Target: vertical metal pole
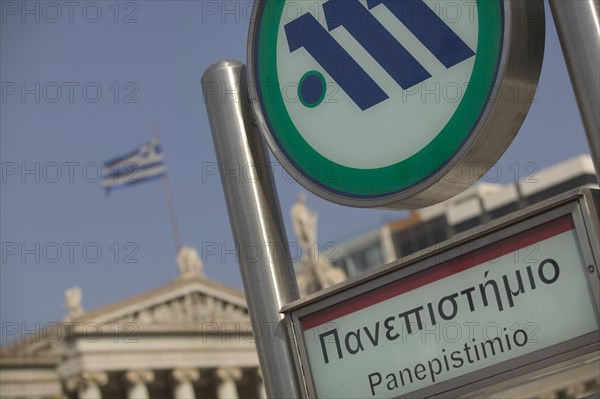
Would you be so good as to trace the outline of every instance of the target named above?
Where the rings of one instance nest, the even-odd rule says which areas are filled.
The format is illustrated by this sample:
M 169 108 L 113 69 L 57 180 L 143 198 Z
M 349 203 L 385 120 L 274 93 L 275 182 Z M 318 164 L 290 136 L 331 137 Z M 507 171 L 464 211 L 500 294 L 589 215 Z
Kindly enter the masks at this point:
M 550 5 L 568 69 L 586 132 L 597 177 L 600 178 L 600 73 L 600 2 L 596 0 L 549 0 Z
M 202 88 L 204 94 L 232 230 L 238 252 L 239 264 L 250 314 L 255 333 L 257 349 L 267 395 L 272 398 L 300 398 L 293 369 L 293 360 L 282 334 L 273 334 L 276 329 L 281 333 L 285 329 L 279 309 L 299 297 L 297 284 L 289 252 L 289 248 L 273 177 L 269 167 L 269 160 L 266 147 L 254 120 L 248 97 L 245 65 L 236 61 L 221 61 L 209 67 L 202 77 Z

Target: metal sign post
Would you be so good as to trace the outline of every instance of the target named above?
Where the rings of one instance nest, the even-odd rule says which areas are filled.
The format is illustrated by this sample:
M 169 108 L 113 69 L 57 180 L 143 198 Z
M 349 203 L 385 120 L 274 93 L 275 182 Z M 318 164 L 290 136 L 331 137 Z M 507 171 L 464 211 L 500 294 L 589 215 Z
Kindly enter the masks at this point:
M 597 176 L 600 181 L 600 111 L 600 50 L 600 3 L 596 0 L 581 0 L 575 1 L 551 0 L 549 1 L 566 62 L 586 132 Z
M 289 354 L 284 336 L 282 316 L 279 311 L 283 306 L 299 297 L 297 285 L 280 208 L 265 144 L 253 121 L 246 88 L 244 64 L 234 61 L 221 61 L 208 68 L 201 79 L 216 152 L 231 226 L 238 254 L 239 262 L 267 395 L 271 398 L 299 398 L 292 364 L 293 360 Z M 245 170 L 243 176 L 234 171 Z

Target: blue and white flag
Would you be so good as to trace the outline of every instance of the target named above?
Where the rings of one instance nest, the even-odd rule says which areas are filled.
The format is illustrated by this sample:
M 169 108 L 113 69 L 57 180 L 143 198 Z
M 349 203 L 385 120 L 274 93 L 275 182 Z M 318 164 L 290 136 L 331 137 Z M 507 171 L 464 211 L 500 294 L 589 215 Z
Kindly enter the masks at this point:
M 113 189 L 132 185 L 153 179 L 163 177 L 166 173 L 166 167 L 164 162 L 164 158 L 158 137 L 156 137 L 130 153 L 107 162 L 103 165 L 103 185 L 107 193 Z

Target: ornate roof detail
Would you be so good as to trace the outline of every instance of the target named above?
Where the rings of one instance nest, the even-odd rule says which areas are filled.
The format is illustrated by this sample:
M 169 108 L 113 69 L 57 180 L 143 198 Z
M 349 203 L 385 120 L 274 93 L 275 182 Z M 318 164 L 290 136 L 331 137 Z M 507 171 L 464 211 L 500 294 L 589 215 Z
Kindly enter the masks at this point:
M 132 312 L 112 321 L 119 324 L 131 322 L 135 322 L 143 328 L 144 325 L 151 325 L 164 324 L 171 325 L 180 323 L 201 322 L 218 322 L 222 321 L 237 322 L 249 322 L 248 312 L 245 306 L 230 303 L 214 297 L 206 295 L 200 292 L 190 292 L 183 296 L 176 297 L 170 300 Z
M 147 292 L 83 314 L 68 321 L 74 324 L 83 324 L 91 322 L 105 325 L 119 323 L 135 323 L 141 328 L 153 326 L 171 326 L 202 322 L 249 322 L 248 310 L 243 294 L 239 291 L 197 275 L 178 279 L 168 284 Z

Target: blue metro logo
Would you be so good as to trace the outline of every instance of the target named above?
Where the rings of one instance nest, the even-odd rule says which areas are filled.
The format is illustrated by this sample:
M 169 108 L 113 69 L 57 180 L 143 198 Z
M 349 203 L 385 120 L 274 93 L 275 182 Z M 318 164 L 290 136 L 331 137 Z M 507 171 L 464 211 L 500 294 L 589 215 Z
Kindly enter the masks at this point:
M 431 75 L 407 50 L 368 10 L 383 4 L 447 69 L 476 55 L 461 38 L 421 0 L 368 0 L 366 9 L 358 0 L 328 0 L 323 6 L 328 32 L 310 13 L 304 14 L 284 26 L 290 53 L 303 47 L 337 83 L 356 104 L 363 111 L 380 103 L 389 98 L 385 92 L 329 33 L 340 27 L 344 27 L 393 79 L 403 89 L 408 89 L 428 79 Z M 315 86 L 310 88 L 300 87 L 300 94 L 313 91 L 322 92 L 325 87 L 317 87 L 323 83 L 318 79 L 305 79 L 302 84 Z

